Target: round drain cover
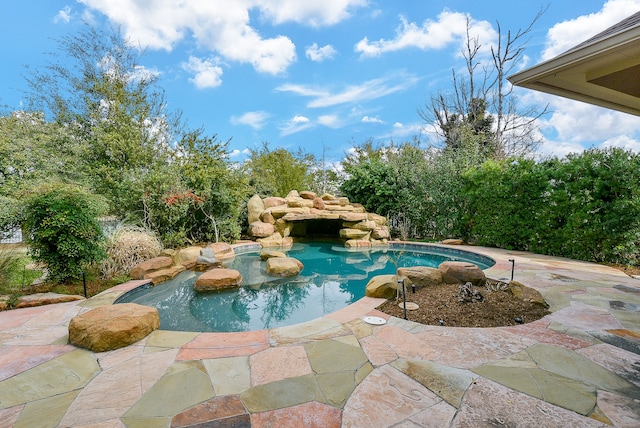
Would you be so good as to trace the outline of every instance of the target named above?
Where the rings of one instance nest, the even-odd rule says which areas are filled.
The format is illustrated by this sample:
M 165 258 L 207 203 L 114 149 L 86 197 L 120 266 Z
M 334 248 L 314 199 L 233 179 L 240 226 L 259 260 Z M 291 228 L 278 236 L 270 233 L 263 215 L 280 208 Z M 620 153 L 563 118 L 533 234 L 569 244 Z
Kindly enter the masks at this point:
M 417 310 L 419 307 L 419 305 L 413 302 L 406 302 L 406 309 L 409 310 Z M 404 303 L 402 302 L 400 302 L 398 306 L 401 308 L 404 308 Z
M 386 324 L 386 320 L 380 317 L 374 316 L 367 316 L 362 319 L 366 322 L 366 323 L 374 325 L 381 325 Z

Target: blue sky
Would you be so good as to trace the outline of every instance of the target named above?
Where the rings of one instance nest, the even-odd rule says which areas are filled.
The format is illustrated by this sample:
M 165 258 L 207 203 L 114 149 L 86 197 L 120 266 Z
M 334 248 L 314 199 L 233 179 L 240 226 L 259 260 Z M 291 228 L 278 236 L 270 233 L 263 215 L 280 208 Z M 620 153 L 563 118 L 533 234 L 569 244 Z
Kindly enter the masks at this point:
M 128 38 L 147 48 L 141 64 L 158 75 L 172 109 L 180 109 L 191 127 L 200 127 L 224 140 L 229 139 L 234 158 L 241 159 L 249 148 L 258 148 L 267 141 L 272 148 L 301 149 L 332 160 L 339 161 L 353 146 L 371 138 L 380 143 L 408 141 L 418 134 L 424 141 L 432 137 L 428 126 L 417 113 L 436 93 L 451 90 L 451 70 L 463 66 L 460 55 L 468 15 L 484 49 L 496 42 L 497 21 L 504 31 L 525 28 L 542 7 L 550 6 L 534 27 L 520 68 L 531 66 L 568 49 L 639 10 L 640 0 L 516 1 L 316 0 L 144 0 L 38 0 L 4 3 L 0 7 L 0 30 L 5 41 L 0 47 L 0 102 L 13 110 L 22 108 L 25 66 L 37 67 L 46 61 L 46 52 L 56 51 L 55 39 L 81 30 L 83 20 L 98 25 L 118 24 Z M 550 105 L 550 113 L 540 121 L 543 142 L 538 154 L 563 156 L 590 147 L 620 146 L 640 152 L 640 118 L 519 88 L 515 89 L 522 107 Z

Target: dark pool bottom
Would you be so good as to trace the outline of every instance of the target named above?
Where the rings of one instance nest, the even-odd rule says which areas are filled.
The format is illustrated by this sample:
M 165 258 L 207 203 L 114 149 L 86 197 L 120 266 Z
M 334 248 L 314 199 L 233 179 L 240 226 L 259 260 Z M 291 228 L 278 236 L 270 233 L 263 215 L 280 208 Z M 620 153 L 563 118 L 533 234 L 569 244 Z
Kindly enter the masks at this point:
M 461 250 L 422 244 L 407 244 L 367 250 L 349 250 L 340 245 L 324 242 L 296 244 L 285 253 L 299 260 L 305 265 L 301 274 L 293 278 L 276 278 L 265 275 L 265 263 L 259 259 L 260 250 L 239 253 L 234 260 L 225 263 L 227 267 L 240 271 L 243 278 L 242 286 L 237 289 L 214 293 L 197 293 L 192 289 L 199 272 L 185 271 L 173 279 L 157 286 L 137 288 L 120 297 L 115 303 L 131 302 L 156 307 L 159 311 L 161 322 L 160 328 L 165 330 L 211 332 L 232 332 L 249 331 L 287 326 L 315 319 L 343 308 L 363 297 L 366 285 L 372 277 L 384 274 L 395 274 L 397 267 L 426 266 L 435 267 L 447 260 L 469 261 L 485 269 L 496 263 L 489 257 Z

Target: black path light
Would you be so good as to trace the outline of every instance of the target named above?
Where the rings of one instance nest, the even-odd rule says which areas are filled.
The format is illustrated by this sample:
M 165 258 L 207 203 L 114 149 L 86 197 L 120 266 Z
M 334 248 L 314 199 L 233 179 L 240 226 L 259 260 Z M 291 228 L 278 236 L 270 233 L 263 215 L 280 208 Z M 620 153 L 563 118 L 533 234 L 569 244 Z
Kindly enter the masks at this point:
M 509 259 L 512 265 L 511 270 L 511 281 L 513 281 L 514 277 L 515 264 L 515 260 L 513 259 Z

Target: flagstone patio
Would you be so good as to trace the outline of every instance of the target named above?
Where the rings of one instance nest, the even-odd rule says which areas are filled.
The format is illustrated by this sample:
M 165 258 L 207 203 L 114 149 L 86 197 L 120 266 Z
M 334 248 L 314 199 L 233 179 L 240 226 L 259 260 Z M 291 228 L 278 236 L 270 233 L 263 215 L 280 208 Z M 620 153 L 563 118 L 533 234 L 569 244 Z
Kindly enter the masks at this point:
M 428 326 L 390 317 L 375 310 L 382 299 L 364 298 L 342 310 L 310 322 L 287 327 L 243 333 L 210 333 L 157 331 L 131 346 L 99 354 L 68 345 L 69 319 L 94 307 L 112 303 L 121 293 L 140 285 L 140 281 L 123 284 L 89 300 L 0 312 L 0 427 L 194 427 L 198 426 L 241 427 L 493 427 L 640 426 L 640 281 L 613 269 L 594 264 L 527 253 L 477 247 L 461 247 L 495 258 L 497 264 L 485 273 L 495 279 L 510 277 L 511 259 L 515 259 L 515 279 L 540 291 L 551 306 L 552 314 L 531 324 L 489 329 Z M 375 326 L 365 323 L 362 318 L 372 315 L 387 319 L 386 325 Z

